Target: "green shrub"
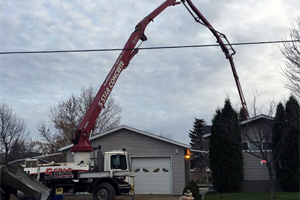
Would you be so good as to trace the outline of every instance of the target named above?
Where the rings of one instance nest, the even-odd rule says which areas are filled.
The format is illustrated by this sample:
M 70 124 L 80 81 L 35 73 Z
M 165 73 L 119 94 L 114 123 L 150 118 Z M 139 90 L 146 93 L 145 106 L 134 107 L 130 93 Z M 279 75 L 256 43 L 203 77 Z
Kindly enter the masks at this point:
M 199 196 L 199 188 L 197 184 L 194 180 L 192 180 L 187 184 L 189 184 L 193 185 L 196 191 L 195 195 Z M 194 193 L 193 192 L 193 194 L 194 194 Z
M 182 196 L 183 194 L 184 196 L 184 192 L 185 194 L 188 189 L 192 194 L 192 196 L 193 196 L 195 200 L 200 200 L 199 191 L 198 185 L 193 181 L 190 181 L 184 188 Z

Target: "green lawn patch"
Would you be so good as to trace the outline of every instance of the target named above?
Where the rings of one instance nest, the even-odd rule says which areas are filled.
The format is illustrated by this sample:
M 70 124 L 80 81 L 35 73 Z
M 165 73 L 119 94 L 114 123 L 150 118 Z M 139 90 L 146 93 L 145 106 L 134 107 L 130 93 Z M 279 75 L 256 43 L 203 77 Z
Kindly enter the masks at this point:
M 270 195 L 270 193 L 234 193 L 214 194 L 208 194 L 204 196 L 204 199 L 207 200 L 276 200 L 299 200 L 300 198 L 299 193 L 297 192 L 282 192 L 280 193 L 275 193 L 275 198 L 271 198 Z

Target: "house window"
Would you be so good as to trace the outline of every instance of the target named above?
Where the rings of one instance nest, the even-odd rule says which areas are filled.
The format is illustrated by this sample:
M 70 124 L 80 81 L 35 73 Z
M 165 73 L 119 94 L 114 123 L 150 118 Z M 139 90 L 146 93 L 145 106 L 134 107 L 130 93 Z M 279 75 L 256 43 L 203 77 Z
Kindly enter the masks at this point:
M 169 172 L 169 168 L 162 168 L 162 171 L 165 172 Z
M 147 168 L 143 168 L 143 172 L 148 173 L 149 171 L 149 169 Z
M 248 150 L 249 149 L 248 144 L 247 142 L 243 143 L 242 142 L 242 146 L 243 150 Z
M 250 150 L 260 150 L 261 145 L 259 141 L 254 141 L 250 142 Z
M 140 168 L 136 168 L 134 169 L 135 173 L 136 173 L 140 172 Z
M 272 150 L 272 143 L 270 142 L 264 142 L 263 145 L 263 149 L 266 150 Z
M 161 168 L 155 168 L 154 167 L 153 172 L 159 172 L 159 169 Z

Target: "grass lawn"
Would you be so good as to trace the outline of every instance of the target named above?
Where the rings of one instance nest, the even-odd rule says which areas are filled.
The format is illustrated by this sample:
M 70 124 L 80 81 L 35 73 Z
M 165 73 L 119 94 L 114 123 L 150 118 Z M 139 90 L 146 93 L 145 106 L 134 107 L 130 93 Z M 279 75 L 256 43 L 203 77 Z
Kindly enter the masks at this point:
M 300 197 L 298 192 L 282 192 L 280 193 L 275 193 L 275 198 L 271 198 L 270 195 L 270 193 L 236 193 L 218 194 L 209 194 L 204 196 L 204 200 L 276 200 L 300 200 Z

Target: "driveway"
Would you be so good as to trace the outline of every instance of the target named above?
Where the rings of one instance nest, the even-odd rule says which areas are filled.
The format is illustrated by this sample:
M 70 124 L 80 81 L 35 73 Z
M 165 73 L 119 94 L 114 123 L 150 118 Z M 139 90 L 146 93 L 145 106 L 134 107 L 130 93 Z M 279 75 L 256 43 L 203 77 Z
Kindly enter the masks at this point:
M 125 196 L 125 195 L 123 196 L 116 196 L 115 200 L 179 200 L 180 196 L 164 195 L 136 195 L 135 194 L 134 199 L 130 196 Z M 90 194 L 80 194 L 82 195 L 72 196 L 64 196 L 63 199 L 66 200 L 93 200 L 93 196 Z M 12 194 L 10 200 L 16 200 L 18 199 L 14 196 Z
M 136 195 L 135 194 L 134 199 L 130 196 L 125 195 L 121 196 L 117 196 L 116 195 L 115 200 L 179 200 L 180 196 L 164 195 Z M 83 195 L 73 196 L 64 196 L 64 200 L 93 200 L 93 196 L 89 194 L 81 194 Z

